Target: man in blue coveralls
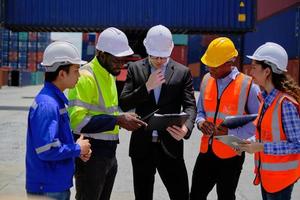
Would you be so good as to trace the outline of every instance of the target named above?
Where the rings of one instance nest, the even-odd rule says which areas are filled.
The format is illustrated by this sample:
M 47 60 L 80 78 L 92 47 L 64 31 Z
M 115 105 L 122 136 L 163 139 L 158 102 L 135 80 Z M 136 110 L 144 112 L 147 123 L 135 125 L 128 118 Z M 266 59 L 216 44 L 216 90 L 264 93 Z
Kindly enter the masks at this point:
M 81 60 L 81 57 L 77 49 L 73 44 L 66 42 L 52 42 L 45 50 L 42 64 L 46 70 L 44 87 L 36 97 L 30 109 L 28 119 L 27 141 L 26 154 L 26 190 L 29 198 L 35 197 L 47 197 L 58 200 L 66 200 L 70 199 L 70 189 L 73 185 L 72 179 L 74 172 L 74 157 L 80 157 L 83 161 L 87 161 L 91 157 L 91 152 L 89 140 L 85 139 L 81 136 L 75 143 L 71 132 L 69 118 L 65 105 L 68 105 L 68 101 L 63 92 L 66 88 L 73 88 L 77 82 L 79 77 L 79 66 L 87 62 Z

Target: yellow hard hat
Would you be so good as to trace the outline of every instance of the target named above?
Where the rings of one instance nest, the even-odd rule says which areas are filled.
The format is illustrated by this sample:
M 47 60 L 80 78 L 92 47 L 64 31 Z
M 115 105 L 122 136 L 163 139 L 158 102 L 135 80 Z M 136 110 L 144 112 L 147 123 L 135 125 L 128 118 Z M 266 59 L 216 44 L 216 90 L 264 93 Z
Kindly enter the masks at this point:
M 201 61 L 206 65 L 210 67 L 217 67 L 225 63 L 238 55 L 238 53 L 233 43 L 229 38 L 225 37 L 220 37 L 215 39 L 209 44 L 209 45 L 204 55 L 202 56 Z

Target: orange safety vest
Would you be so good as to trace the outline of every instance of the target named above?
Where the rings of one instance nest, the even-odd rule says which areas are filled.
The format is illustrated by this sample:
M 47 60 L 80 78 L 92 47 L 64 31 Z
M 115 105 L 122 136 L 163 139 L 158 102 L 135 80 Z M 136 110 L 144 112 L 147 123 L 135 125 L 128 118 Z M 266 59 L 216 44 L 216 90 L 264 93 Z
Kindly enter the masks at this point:
M 201 96 L 203 99 L 203 106 L 206 116 L 206 120 L 218 125 L 224 120 L 226 116 L 237 115 L 241 115 L 245 114 L 245 108 L 251 85 L 252 78 L 240 72 L 236 77 L 234 81 L 233 79 L 223 91 L 219 100 L 218 97 L 218 92 L 216 79 L 212 78 L 208 72 L 204 77 L 201 86 Z M 209 144 L 211 144 L 213 152 L 220 158 L 224 159 L 233 157 L 237 155 L 235 151 L 229 146 L 207 135 L 203 135 L 201 140 L 200 151 L 202 153 L 206 153 L 208 149 Z
M 255 170 L 256 176 L 253 182 L 256 186 L 261 183 L 263 187 L 267 192 L 272 193 L 280 191 L 296 181 L 300 178 L 300 154 L 278 155 L 274 155 L 264 154 L 263 152 L 255 153 Z M 265 113 L 261 117 L 262 106 L 264 105 L 260 105 L 259 116 L 254 123 L 258 128 L 256 132 L 256 139 L 263 143 L 283 142 L 287 142 L 286 135 L 283 130 L 282 121 L 282 103 L 284 99 L 287 99 L 297 106 L 299 112 L 299 104 L 291 97 L 283 93 L 279 92 L 274 100 L 270 106 L 266 109 Z M 259 120 L 261 120 L 260 127 L 260 133 L 259 130 Z

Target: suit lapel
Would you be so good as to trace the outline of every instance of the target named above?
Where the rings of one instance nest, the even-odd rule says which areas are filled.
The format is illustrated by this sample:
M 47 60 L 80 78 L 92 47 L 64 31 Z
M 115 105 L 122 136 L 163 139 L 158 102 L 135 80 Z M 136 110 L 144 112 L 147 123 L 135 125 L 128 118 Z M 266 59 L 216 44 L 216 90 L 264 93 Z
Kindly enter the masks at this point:
M 144 75 L 144 82 L 146 83 L 151 73 L 150 65 L 148 59 L 144 59 L 143 68 L 142 70 Z M 156 103 L 154 93 L 154 92 L 155 91 L 151 90 L 150 94 L 149 94 L 152 101 L 155 106 Z
M 148 60 L 149 59 L 144 59 L 143 65 L 143 69 L 142 70 L 144 75 L 144 79 L 146 83 L 150 75 L 150 66 Z

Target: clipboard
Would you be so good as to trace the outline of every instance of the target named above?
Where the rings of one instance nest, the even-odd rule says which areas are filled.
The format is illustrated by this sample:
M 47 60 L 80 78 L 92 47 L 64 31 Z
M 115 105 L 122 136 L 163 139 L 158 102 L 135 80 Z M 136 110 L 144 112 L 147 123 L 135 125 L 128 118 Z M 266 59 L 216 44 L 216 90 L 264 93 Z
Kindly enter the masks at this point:
M 214 140 L 215 139 L 227 145 L 228 145 L 233 148 L 237 149 L 239 148 L 239 144 L 245 144 L 246 142 L 246 141 L 239 138 L 235 136 L 231 135 L 223 135 L 219 136 L 214 136 Z
M 189 114 L 182 112 L 184 113 L 176 114 L 155 114 L 149 119 L 147 128 L 145 129 L 149 130 L 153 130 L 162 131 L 166 130 L 167 127 L 174 125 L 181 127 L 186 121 L 189 117 Z
M 249 114 L 247 115 L 241 115 L 229 116 L 225 117 L 224 121 L 221 124 L 221 125 L 226 127 L 230 129 L 231 129 L 235 128 L 240 127 L 256 119 L 258 115 L 259 114 Z

